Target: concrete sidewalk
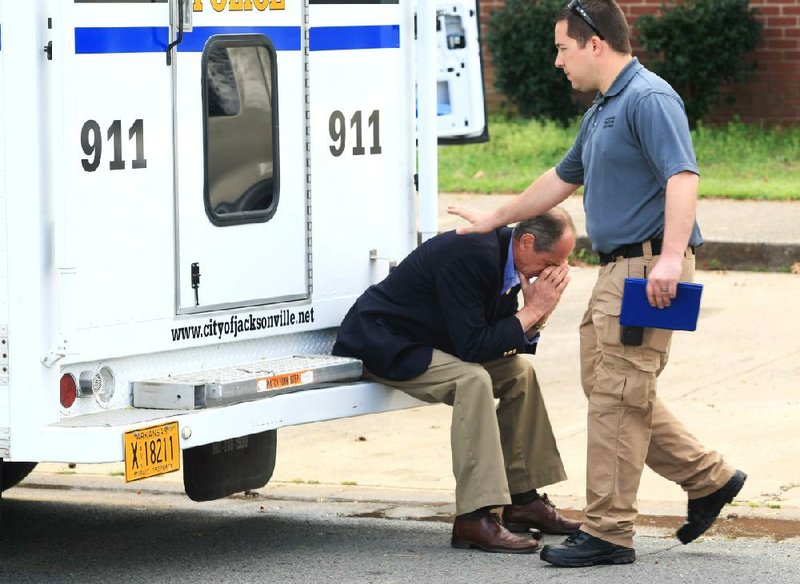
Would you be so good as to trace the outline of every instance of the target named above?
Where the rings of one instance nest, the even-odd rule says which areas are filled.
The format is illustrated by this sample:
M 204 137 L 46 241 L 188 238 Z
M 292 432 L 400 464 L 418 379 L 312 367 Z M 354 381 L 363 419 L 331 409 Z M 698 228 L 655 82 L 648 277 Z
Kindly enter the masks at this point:
M 800 307 L 794 300 L 800 298 L 800 276 L 788 274 L 729 272 L 698 272 L 698 280 L 705 285 L 700 323 L 696 333 L 676 333 L 669 365 L 659 380 L 659 392 L 673 411 L 706 446 L 721 451 L 730 462 L 750 475 L 738 499 L 736 513 L 800 519 L 800 394 L 797 389 L 800 378 Z M 454 483 L 450 466 L 449 443 L 450 409 L 445 406 L 430 406 L 410 410 L 284 429 L 280 433 L 278 462 L 274 479 L 290 483 L 403 489 L 452 503 Z M 548 326 L 538 352 L 533 359 L 570 480 L 544 489 L 562 503 L 581 509 L 584 495 L 586 454 L 586 402 L 579 383 L 577 327 L 596 276 L 596 267 L 580 267 L 572 269 L 572 282 Z M 643 513 L 681 516 L 685 511 L 685 496 L 681 489 L 646 469 L 640 491 L 640 509 Z
M 727 459 L 750 475 L 729 515 L 800 520 L 800 342 L 800 274 L 763 272 L 772 268 L 786 272 L 800 260 L 800 202 L 700 200 L 697 216 L 707 242 L 699 256 L 699 265 L 709 261 L 719 268 L 729 265 L 744 266 L 751 249 L 761 246 L 771 258 L 781 258 L 780 266 L 756 264 L 760 272 L 698 271 L 697 280 L 705 285 L 700 323 L 696 333 L 676 333 L 669 365 L 659 381 L 659 392 L 674 412 L 705 445 L 723 452 Z M 430 406 L 409 410 L 281 430 L 279 455 L 274 481 L 320 491 L 332 496 L 395 497 L 452 503 L 454 486 L 449 455 L 450 408 L 443 406 Z M 596 276 L 595 267 L 573 268 L 572 281 L 549 325 L 537 356 L 533 357 L 570 480 L 546 489 L 563 505 L 582 508 L 585 484 L 586 402 L 580 388 L 577 328 Z M 681 489 L 646 469 L 640 491 L 640 510 L 643 514 L 684 516 L 686 498 Z M 439 230 L 454 229 L 462 220 L 446 214 L 446 206 L 456 204 L 489 209 L 505 203 L 513 195 L 442 194 L 439 203 Z M 580 236 L 586 237 L 582 198 L 574 195 L 564 203 L 576 222 Z M 709 254 L 727 250 L 733 254 Z

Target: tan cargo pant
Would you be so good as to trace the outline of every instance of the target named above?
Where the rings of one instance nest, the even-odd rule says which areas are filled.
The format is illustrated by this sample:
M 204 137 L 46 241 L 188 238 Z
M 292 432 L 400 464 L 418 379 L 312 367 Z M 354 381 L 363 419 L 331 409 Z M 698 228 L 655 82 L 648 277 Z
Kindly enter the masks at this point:
M 584 532 L 621 546 L 633 547 L 634 521 L 637 515 L 637 492 L 645 463 L 658 474 L 680 485 L 691 499 L 707 495 L 722 487 L 735 473 L 718 452 L 706 450 L 669 411 L 656 394 L 656 379 L 667 363 L 672 331 L 646 328 L 642 346 L 625 346 L 621 344 L 619 318 L 623 285 L 626 277 L 645 277 L 658 258 L 648 253 L 644 257 L 618 260 L 601 267 L 589 304 L 580 327 L 580 348 L 582 384 L 589 401 L 588 413 L 587 483 Z M 688 249 L 684 257 L 681 281 L 692 281 L 694 274 L 694 255 Z
M 452 405 L 451 442 L 453 471 L 456 481 L 456 512 L 460 515 L 484 507 L 510 504 L 510 493 L 517 494 L 565 480 L 566 476 L 533 367 L 528 359 L 518 356 L 502 358 L 481 364 L 468 363 L 442 351 L 434 350 L 431 365 L 424 373 L 408 381 L 391 381 L 366 373 L 370 377 L 426 402 Z

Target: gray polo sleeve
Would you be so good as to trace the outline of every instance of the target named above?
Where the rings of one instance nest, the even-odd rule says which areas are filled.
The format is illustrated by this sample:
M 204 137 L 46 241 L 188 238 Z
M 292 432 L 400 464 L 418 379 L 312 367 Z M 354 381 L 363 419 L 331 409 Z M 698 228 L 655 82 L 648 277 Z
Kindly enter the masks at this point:
M 557 174 L 560 179 L 570 184 L 580 185 L 584 184 L 584 167 L 582 158 L 583 142 L 585 130 L 585 118 L 572 146 L 555 168 Z
M 683 104 L 678 96 L 660 92 L 652 92 L 643 96 L 634 107 L 633 118 L 635 131 L 644 155 L 658 181 L 664 186 L 670 177 L 684 171 L 689 171 L 699 175 L 699 172 L 688 123 Z

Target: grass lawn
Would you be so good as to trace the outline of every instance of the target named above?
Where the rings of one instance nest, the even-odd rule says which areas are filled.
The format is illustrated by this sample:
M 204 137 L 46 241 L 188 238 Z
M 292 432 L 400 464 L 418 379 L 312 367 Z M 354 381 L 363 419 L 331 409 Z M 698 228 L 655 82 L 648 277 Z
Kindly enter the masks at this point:
M 731 121 L 727 126 L 715 127 L 701 126 L 692 133 L 701 173 L 700 197 L 800 200 L 800 128 L 765 128 Z M 489 124 L 490 142 L 483 144 L 439 147 L 439 187 L 442 192 L 515 193 L 527 187 L 534 178 L 557 163 L 572 143 L 578 127 L 578 120 L 566 129 L 554 123 L 492 117 Z

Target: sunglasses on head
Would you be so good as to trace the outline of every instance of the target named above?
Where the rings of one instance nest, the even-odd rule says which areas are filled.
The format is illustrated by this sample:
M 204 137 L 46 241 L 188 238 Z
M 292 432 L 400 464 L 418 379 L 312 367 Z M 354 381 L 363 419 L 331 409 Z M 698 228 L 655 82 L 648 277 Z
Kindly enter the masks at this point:
M 568 5 L 567 8 L 580 17 L 602 41 L 604 37 L 592 20 L 585 8 L 581 3 L 580 0 L 571 0 Z

